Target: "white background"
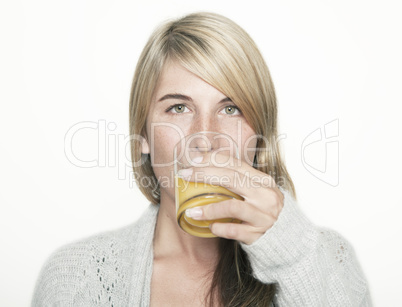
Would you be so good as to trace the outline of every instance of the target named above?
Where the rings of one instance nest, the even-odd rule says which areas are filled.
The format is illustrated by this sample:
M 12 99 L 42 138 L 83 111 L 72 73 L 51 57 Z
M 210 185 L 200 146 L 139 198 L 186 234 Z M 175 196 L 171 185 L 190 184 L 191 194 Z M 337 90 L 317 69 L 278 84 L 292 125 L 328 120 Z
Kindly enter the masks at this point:
M 3 1 L 0 8 L 1 49 L 0 170 L 1 238 L 0 269 L 0 306 L 28 306 L 39 271 L 48 256 L 61 245 L 96 233 L 121 227 L 136 220 L 148 203 L 129 179 L 129 167 L 124 168 L 124 142 L 116 146 L 114 140 L 128 135 L 128 104 L 131 81 L 138 56 L 154 27 L 163 20 L 193 11 L 206 10 L 223 14 L 240 24 L 253 37 L 267 61 L 277 90 L 283 150 L 290 173 L 296 185 L 299 203 L 308 217 L 316 224 L 335 229 L 351 242 L 369 282 L 375 306 L 401 306 L 400 286 L 401 268 L 402 202 L 400 183 L 401 161 L 401 53 L 401 8 L 398 1 L 311 0 L 301 1 L 145 1 L 42 1 Z M 98 149 L 98 130 L 85 129 L 76 134 L 72 143 L 74 154 L 84 160 L 98 160 L 100 165 L 92 168 L 78 167 L 69 161 L 65 152 L 65 135 L 70 128 L 81 122 L 115 125 L 115 131 L 106 130 L 102 139 L 108 141 Z M 325 139 L 310 146 L 302 159 L 302 144 L 308 135 L 332 121 L 339 125 L 339 134 L 328 147 L 327 172 L 313 177 L 303 160 L 321 171 L 325 166 Z M 324 181 L 337 181 L 337 172 L 331 172 L 339 167 L 339 185 L 333 186 Z M 118 167 L 111 162 L 115 151 L 120 155 Z

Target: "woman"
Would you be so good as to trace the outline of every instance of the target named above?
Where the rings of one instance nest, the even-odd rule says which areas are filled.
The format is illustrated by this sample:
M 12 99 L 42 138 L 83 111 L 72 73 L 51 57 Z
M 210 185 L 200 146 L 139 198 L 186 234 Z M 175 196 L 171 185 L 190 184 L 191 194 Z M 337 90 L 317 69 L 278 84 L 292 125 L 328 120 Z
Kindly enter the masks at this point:
M 315 227 L 300 211 L 295 200 L 295 188 L 281 158 L 277 142 L 277 109 L 274 89 L 267 66 L 254 43 L 244 30 L 227 18 L 213 13 L 196 13 L 162 25 L 152 34 L 139 59 L 133 81 L 130 102 L 130 133 L 132 137 L 132 158 L 138 186 L 151 203 L 138 221 L 125 228 L 95 236 L 59 249 L 47 262 L 38 281 L 33 301 L 33 306 L 90 306 L 94 305 L 111 306 L 269 306 L 273 303 L 277 306 L 371 306 L 367 284 L 350 245 L 334 231 Z M 228 134 L 237 141 L 242 155 L 240 159 L 247 162 L 236 168 L 196 168 L 184 175 L 188 180 L 208 182 L 213 174 L 229 178 L 226 187 L 245 198 L 212 204 L 197 210 L 190 210 L 185 213 L 192 218 L 210 220 L 227 217 L 238 218 L 243 223 L 213 223 L 210 230 L 218 237 L 209 239 L 192 236 L 179 229 L 176 219 L 171 165 L 173 148 L 181 136 L 200 131 L 211 131 Z M 236 185 L 233 179 L 237 176 L 245 179 L 254 178 L 255 185 Z M 204 176 L 200 179 L 195 175 L 201 171 Z

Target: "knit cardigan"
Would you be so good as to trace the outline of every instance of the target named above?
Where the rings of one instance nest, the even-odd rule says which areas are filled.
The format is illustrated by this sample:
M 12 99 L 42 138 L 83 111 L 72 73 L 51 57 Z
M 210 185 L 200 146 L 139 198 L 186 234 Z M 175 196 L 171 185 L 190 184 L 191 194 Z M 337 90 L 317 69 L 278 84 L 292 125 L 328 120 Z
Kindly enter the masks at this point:
M 254 277 L 264 283 L 276 283 L 276 294 L 274 300 L 275 306 L 340 306 L 345 307 L 372 306 L 367 283 L 350 244 L 337 233 L 331 230 L 317 227 L 310 222 L 300 210 L 297 203 L 287 191 L 282 190 L 285 196 L 283 209 L 274 225 L 252 244 L 239 243 L 249 257 Z M 153 258 L 153 238 L 159 206 L 151 203 L 136 222 L 118 230 L 106 232 L 59 248 L 51 255 L 42 268 L 33 296 L 32 307 L 57 306 L 108 306 L 112 307 L 129 306 L 149 307 Z

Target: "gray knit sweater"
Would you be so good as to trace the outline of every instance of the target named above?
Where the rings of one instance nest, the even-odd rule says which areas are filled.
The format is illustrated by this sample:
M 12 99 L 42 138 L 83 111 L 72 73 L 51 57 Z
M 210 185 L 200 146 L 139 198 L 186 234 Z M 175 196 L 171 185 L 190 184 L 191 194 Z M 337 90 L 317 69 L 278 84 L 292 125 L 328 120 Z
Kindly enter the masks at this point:
M 249 257 L 255 278 L 264 283 L 277 283 L 277 291 L 275 299 L 275 306 L 353 306 L 372 306 L 367 283 L 350 245 L 347 241 L 334 231 L 316 227 L 303 215 L 294 199 L 287 192 L 282 190 L 285 196 L 284 206 L 275 225 L 251 245 L 240 244 Z M 152 243 L 159 205 L 150 204 L 139 219 L 133 224 L 119 230 L 100 234 L 63 247 L 54 252 L 44 265 L 36 285 L 31 306 L 83 306 L 87 307 L 94 306 L 150 306 L 150 290 L 153 260 L 153 247 Z

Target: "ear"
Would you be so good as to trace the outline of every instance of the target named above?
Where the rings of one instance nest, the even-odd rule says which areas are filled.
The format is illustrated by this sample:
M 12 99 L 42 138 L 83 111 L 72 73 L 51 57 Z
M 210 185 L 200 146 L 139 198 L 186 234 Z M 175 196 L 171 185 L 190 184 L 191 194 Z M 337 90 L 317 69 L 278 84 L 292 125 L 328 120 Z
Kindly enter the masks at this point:
M 144 154 L 150 154 L 150 150 L 148 142 L 146 138 L 145 137 L 141 137 L 141 153 Z

